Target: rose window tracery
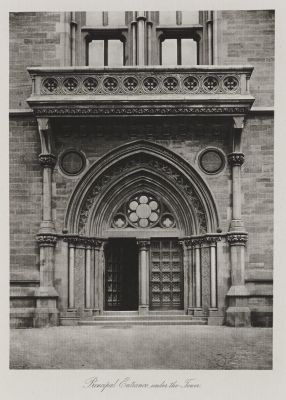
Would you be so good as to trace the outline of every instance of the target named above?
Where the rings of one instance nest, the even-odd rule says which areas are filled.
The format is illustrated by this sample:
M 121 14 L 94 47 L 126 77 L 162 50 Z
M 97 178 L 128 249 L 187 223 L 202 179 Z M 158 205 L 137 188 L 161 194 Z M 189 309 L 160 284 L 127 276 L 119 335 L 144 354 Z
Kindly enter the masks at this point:
M 120 229 L 128 227 L 139 228 L 151 228 L 157 226 L 161 228 L 171 228 L 175 227 L 175 219 L 172 214 L 164 203 L 158 200 L 151 194 L 142 193 L 136 195 L 131 198 L 123 205 L 117 211 L 112 219 L 112 227 L 115 228 Z

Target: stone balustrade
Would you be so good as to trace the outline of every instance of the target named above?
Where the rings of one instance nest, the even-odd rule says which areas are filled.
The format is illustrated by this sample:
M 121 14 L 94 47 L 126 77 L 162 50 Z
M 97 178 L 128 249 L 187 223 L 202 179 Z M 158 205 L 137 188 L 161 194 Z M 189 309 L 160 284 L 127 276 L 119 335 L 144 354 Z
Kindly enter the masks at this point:
M 249 81 L 253 68 L 249 66 L 200 66 L 190 67 L 163 67 L 159 66 L 145 67 L 126 67 L 116 68 L 106 67 L 102 68 L 82 67 L 49 68 L 39 67 L 28 68 L 33 83 L 31 96 L 27 101 L 37 116 L 69 115 L 114 115 L 129 114 L 133 115 L 180 114 L 207 114 L 211 113 L 224 114 L 244 114 L 249 110 L 254 100 L 249 91 Z M 117 102 L 117 106 L 110 106 L 112 102 Z M 106 107 L 97 107 L 104 104 Z

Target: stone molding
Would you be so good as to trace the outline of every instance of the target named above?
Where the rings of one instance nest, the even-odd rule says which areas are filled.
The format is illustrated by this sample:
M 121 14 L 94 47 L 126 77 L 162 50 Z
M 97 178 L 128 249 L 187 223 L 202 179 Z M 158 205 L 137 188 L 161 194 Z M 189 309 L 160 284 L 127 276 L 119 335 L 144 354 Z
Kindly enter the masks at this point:
M 113 212 L 117 208 L 119 201 L 123 201 L 138 191 L 139 183 L 141 189 L 163 197 L 169 205 L 173 204 L 174 211 L 177 217 L 177 222 L 183 227 L 186 236 L 194 234 L 204 234 L 208 231 L 215 232 L 219 225 L 219 218 L 216 205 L 210 188 L 197 171 L 181 157 L 161 145 L 145 140 L 136 140 L 136 141 L 122 145 L 106 154 L 93 164 L 77 183 L 70 198 L 65 217 L 64 225 L 69 232 L 76 232 L 85 236 L 96 237 L 103 237 L 102 226 L 102 220 L 108 224 Z M 98 211 L 105 192 L 105 187 L 109 188 L 110 196 L 104 199 L 110 206 L 110 210 L 103 210 L 101 214 Z M 175 189 L 177 197 L 181 199 L 185 212 L 176 207 L 168 193 L 173 193 Z M 132 185 L 125 187 L 126 173 L 132 177 Z M 117 200 L 113 197 L 115 193 L 120 194 Z M 189 215 L 191 209 L 191 218 L 184 218 Z
M 201 233 L 205 232 L 207 229 L 207 217 L 205 209 L 200 197 L 192 184 L 177 170 L 173 166 L 162 160 L 157 159 L 146 154 L 144 155 L 137 154 L 130 158 L 114 165 L 110 168 L 98 179 L 94 182 L 87 194 L 84 202 L 81 208 L 79 222 L 79 228 L 81 233 L 83 231 L 90 214 L 90 210 L 95 202 L 95 198 L 102 192 L 106 186 L 109 186 L 112 181 L 117 182 L 119 177 L 139 166 L 161 172 L 163 176 L 167 176 L 172 181 L 181 189 L 186 193 L 187 197 L 189 197 L 197 217 L 199 226 Z
M 104 243 L 104 239 L 97 238 L 93 238 L 79 235 L 65 235 L 67 236 L 63 236 L 63 241 L 67 242 L 71 247 L 80 247 L 96 249 L 100 249 Z
M 41 153 L 39 156 L 39 161 L 42 167 L 45 168 L 54 168 L 55 164 L 56 164 L 57 158 L 56 156 L 50 153 L 44 154 L 45 153 Z
M 244 162 L 245 158 L 244 153 L 239 152 L 235 152 L 228 154 L 228 156 L 227 156 L 229 164 L 233 167 L 234 166 L 241 166 Z
M 188 247 L 193 247 L 200 246 L 204 244 L 210 245 L 216 245 L 217 242 L 222 240 L 222 235 L 213 234 L 209 234 L 209 235 L 198 236 L 184 239 L 181 239 L 181 242 L 184 242 L 185 246 Z
M 234 245 L 241 245 L 245 246 L 247 242 L 248 238 L 248 236 L 247 232 L 235 232 L 231 233 L 231 232 L 227 234 L 227 240 L 231 246 Z
M 38 234 L 36 237 L 36 239 L 40 247 L 53 247 L 56 245 L 57 241 L 58 235 L 52 234 Z
M 180 100 L 178 100 L 176 105 L 166 104 L 161 106 L 149 105 L 136 106 L 132 105 L 120 105 L 122 106 L 110 105 L 102 106 L 100 105 L 96 106 L 89 104 L 84 105 L 80 107 L 70 104 L 52 106 L 48 104 L 44 104 L 39 107 L 30 103 L 34 111 L 34 115 L 38 117 L 45 116 L 116 116 L 149 115 L 196 115 L 215 114 L 226 115 L 239 114 L 243 115 L 248 112 L 250 107 L 245 104 L 240 105 L 238 102 L 235 106 L 226 104 L 217 106 L 187 105 L 182 105 Z

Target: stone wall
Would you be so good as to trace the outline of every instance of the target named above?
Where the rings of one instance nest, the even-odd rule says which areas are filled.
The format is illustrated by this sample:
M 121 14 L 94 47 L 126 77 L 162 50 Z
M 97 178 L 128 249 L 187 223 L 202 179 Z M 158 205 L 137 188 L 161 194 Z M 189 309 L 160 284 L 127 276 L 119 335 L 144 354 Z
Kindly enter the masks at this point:
M 29 108 L 26 102 L 31 93 L 31 80 L 25 68 L 33 66 L 59 66 L 61 55 L 61 35 L 59 30 L 61 13 L 39 12 L 10 12 L 10 30 L 9 35 L 10 49 L 10 80 L 9 84 L 10 90 L 10 109 L 16 109 Z
M 254 106 L 274 106 L 274 61 L 275 15 L 274 10 L 237 10 L 235 11 L 221 11 L 217 13 L 218 21 L 217 44 L 218 42 L 218 64 L 224 65 L 235 64 L 249 64 L 255 67 L 250 82 L 250 92 L 256 98 Z
M 39 262 L 38 247 L 35 241 L 35 236 L 38 232 L 41 219 L 42 197 L 42 171 L 38 159 L 38 155 L 40 152 L 39 136 L 37 132 L 37 123 L 34 117 L 12 117 L 10 120 L 10 217 L 10 261 L 11 275 L 12 279 L 17 277 L 27 280 L 38 279 Z

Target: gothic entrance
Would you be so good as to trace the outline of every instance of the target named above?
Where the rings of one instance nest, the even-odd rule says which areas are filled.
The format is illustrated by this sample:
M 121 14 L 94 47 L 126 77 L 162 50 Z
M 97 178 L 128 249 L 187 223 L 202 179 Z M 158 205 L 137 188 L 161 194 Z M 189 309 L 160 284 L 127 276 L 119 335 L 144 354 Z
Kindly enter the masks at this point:
M 113 239 L 108 241 L 105 250 L 105 310 L 116 310 L 120 311 L 127 310 L 137 310 L 138 308 L 139 293 L 138 272 L 138 248 L 135 239 Z

